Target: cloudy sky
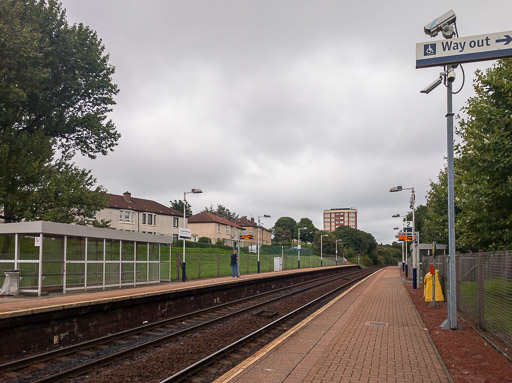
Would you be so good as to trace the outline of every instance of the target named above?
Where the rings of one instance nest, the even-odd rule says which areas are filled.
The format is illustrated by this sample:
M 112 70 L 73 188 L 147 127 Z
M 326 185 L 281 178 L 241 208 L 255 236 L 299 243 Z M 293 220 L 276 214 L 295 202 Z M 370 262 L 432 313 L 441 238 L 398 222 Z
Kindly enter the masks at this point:
M 436 179 L 446 158 L 446 90 L 441 86 L 427 96 L 419 92 L 439 76 L 440 68 L 415 69 L 415 44 L 431 40 L 423 31 L 424 25 L 450 9 L 455 10 L 460 37 L 511 30 L 512 1 L 508 0 L 413 1 L 409 0 L 370 1 L 312 0 L 63 0 L 69 23 L 85 23 L 98 33 L 116 69 L 114 80 L 120 89 L 112 117 L 122 137 L 114 152 L 92 161 L 77 157 L 77 164 L 91 170 L 101 185 L 114 195 L 130 191 L 134 197 L 151 199 L 167 205 L 192 188 L 201 188 L 205 193 L 188 197 L 195 213 L 207 206 L 221 204 L 241 215 L 258 217 L 269 213 L 273 218 L 261 221 L 270 228 L 279 217 L 310 218 L 318 228 L 322 228 L 322 210 L 339 207 L 358 208 L 358 228 L 374 235 L 378 242 L 392 243 L 399 222 L 390 215 L 408 211 L 409 192 L 388 193 L 391 186 L 415 187 L 417 203 L 424 203 L 430 181 Z M 465 64 L 466 82 L 463 90 L 454 97 L 454 111 L 458 112 L 471 94 L 475 69 L 486 69 L 492 62 Z M 462 73 L 458 70 L 454 90 L 462 85 Z

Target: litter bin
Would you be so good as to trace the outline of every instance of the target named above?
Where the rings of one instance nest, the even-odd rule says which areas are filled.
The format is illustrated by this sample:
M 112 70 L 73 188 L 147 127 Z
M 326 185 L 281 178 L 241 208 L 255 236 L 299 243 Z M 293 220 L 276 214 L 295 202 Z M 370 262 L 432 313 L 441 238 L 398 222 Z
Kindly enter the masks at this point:
M 3 295 L 15 296 L 15 297 L 19 296 L 20 276 L 20 270 L 4 270 L 5 278 L 0 294 Z

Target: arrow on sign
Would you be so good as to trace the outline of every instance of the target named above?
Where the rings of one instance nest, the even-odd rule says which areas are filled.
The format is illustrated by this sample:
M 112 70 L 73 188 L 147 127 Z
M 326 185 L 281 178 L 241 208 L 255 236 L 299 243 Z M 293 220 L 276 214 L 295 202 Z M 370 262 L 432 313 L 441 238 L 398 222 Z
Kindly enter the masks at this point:
M 503 45 L 508 45 L 511 41 L 512 43 L 512 37 L 509 35 L 503 35 L 506 37 L 502 39 L 498 39 L 497 38 L 496 43 L 500 43 L 502 42 L 506 43 Z

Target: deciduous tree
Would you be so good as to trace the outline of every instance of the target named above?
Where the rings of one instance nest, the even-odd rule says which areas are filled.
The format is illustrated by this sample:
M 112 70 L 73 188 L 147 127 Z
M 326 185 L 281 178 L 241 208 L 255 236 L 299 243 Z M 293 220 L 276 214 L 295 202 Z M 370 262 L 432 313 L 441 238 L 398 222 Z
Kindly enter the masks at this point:
M 109 64 L 101 41 L 94 32 L 82 24 L 70 26 L 59 3 L 55 0 L 39 1 L 32 0 L 20 1 L 0 1 L 0 199 L 7 222 L 29 219 L 49 219 L 67 222 L 74 216 L 73 221 L 84 222 L 92 219 L 94 212 L 105 206 L 104 191 L 101 187 L 94 187 L 95 180 L 88 171 L 81 170 L 70 163 L 76 152 L 94 159 L 99 154 L 105 155 L 117 145 L 119 135 L 113 123 L 107 116 L 114 104 L 113 96 L 119 91 L 112 81 L 114 67 Z
M 457 147 L 459 177 L 458 184 L 463 195 L 458 202 L 460 209 L 457 219 L 457 237 L 461 247 L 474 250 L 502 250 L 509 249 L 512 242 L 512 59 L 498 60 L 493 66 L 485 71 L 477 71 L 474 83 L 475 96 L 470 98 L 463 109 L 467 117 L 461 118 L 458 133 L 464 141 Z

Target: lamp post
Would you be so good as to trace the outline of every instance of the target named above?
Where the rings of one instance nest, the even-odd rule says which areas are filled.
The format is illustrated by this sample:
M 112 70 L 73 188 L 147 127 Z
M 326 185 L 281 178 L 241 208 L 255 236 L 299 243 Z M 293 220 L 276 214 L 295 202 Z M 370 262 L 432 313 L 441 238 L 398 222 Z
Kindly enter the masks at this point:
M 338 264 L 338 249 L 337 244 L 338 242 L 342 242 L 342 239 L 337 239 L 336 242 L 336 256 L 335 261 L 337 266 Z
M 458 329 L 460 326 L 457 321 L 456 272 L 456 264 L 455 221 L 454 176 L 454 138 L 453 119 L 454 115 L 453 110 L 453 81 L 455 80 L 454 65 L 447 65 L 446 70 L 440 73 L 439 79 L 420 92 L 427 94 L 444 81 L 447 89 L 447 111 L 446 115 L 447 125 L 447 187 L 448 209 L 448 254 L 449 258 L 448 267 L 448 318 L 440 325 L 444 329 Z M 443 27 L 443 36 L 447 39 L 453 37 L 453 26 L 449 25 L 447 29 Z
M 397 192 L 405 190 L 411 190 L 410 203 L 410 207 L 412 210 L 413 219 L 412 235 L 413 250 L 412 255 L 413 277 L 413 289 L 417 289 L 418 279 L 418 269 L 417 271 L 419 261 L 417 252 L 418 248 L 415 240 L 416 236 L 415 227 L 415 194 L 414 187 L 408 188 L 404 188 L 401 186 L 391 187 L 390 192 Z
M 202 193 L 202 189 L 191 189 L 191 191 L 189 192 L 184 192 L 183 209 L 183 214 L 184 218 L 183 223 L 183 228 L 186 229 L 186 195 L 189 194 L 197 194 Z M 186 249 L 185 251 L 186 245 L 186 239 L 182 237 L 183 241 L 183 249 L 182 270 L 182 282 L 186 282 Z
M 404 241 L 400 241 L 402 246 L 401 245 L 402 249 L 402 271 L 404 271 L 404 269 L 406 262 L 406 257 L 404 257 Z M 397 218 L 402 217 L 402 215 L 398 214 L 394 214 L 393 216 L 392 214 L 392 218 Z M 403 215 L 403 219 L 404 221 L 406 216 L 406 215 Z M 399 228 L 394 228 L 394 230 L 399 230 Z
M 322 235 L 321 234 L 320 240 L 321 238 L 321 268 L 323 265 L 323 237 L 329 236 L 326 234 Z
M 301 227 L 303 228 L 298 228 L 298 248 L 297 246 L 298 252 L 298 269 L 300 269 L 300 248 L 301 250 L 300 241 L 300 232 L 301 230 L 305 230 L 308 228 L 306 227 Z
M 260 273 L 260 218 L 270 218 L 271 216 L 266 214 L 262 216 L 258 216 L 257 238 L 257 272 Z

